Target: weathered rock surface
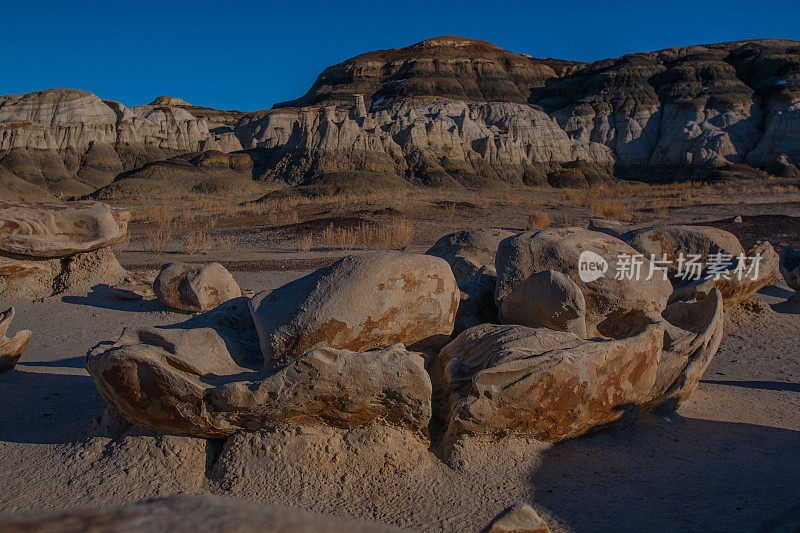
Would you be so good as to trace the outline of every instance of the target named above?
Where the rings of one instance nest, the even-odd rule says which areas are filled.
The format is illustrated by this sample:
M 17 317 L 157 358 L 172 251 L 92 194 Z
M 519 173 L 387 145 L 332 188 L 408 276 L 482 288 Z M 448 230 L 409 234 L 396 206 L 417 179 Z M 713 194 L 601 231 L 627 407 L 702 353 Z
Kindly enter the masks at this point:
M 658 370 L 655 382 L 649 396 L 643 405 L 647 410 L 676 410 L 691 395 L 720 346 L 723 333 L 723 300 L 720 291 L 714 288 L 709 295 L 696 302 L 678 302 L 668 305 L 663 314 L 665 321 L 665 333 L 663 349 L 658 364 Z
M 496 228 L 484 229 L 466 230 L 447 235 L 438 240 L 425 254 L 443 258 L 451 265 L 455 277 L 458 282 L 467 281 L 483 267 L 489 267 L 494 268 L 497 249 L 501 241 L 516 234 L 512 232 Z
M 786 247 L 781 250 L 780 257 L 780 271 L 787 285 L 797 292 L 800 292 L 800 252 L 790 247 Z
M 532 327 L 546 327 L 554 330 L 571 332 L 582 338 L 586 336 L 586 304 L 581 288 L 564 273 L 551 270 L 535 272 L 515 287 L 513 291 L 503 299 L 500 308 L 500 319 L 502 323 L 522 325 Z
M 551 270 L 565 274 L 580 288 L 585 301 L 587 334 L 591 336 L 598 332 L 608 336 L 618 336 L 617 328 L 627 329 L 627 315 L 639 311 L 660 313 L 665 307 L 672 288 L 670 282 L 657 275 L 648 280 L 649 261 L 643 260 L 642 275 L 638 279 L 629 279 L 618 263 L 618 257 L 636 255 L 637 251 L 618 239 L 608 235 L 579 228 L 551 228 L 522 234 L 503 240 L 499 246 L 496 261 L 498 277 L 495 294 L 495 299 L 501 309 L 506 298 L 533 273 Z M 607 269 L 604 275 L 592 281 L 582 282 L 579 271 L 579 258 L 583 252 L 592 252 L 607 263 Z
M 15 312 L 13 307 L 0 314 L 0 374 L 13 369 L 27 346 L 31 336 L 31 332 L 27 330 L 20 331 L 11 338 L 6 337 L 10 324 L 13 319 Z
M 434 371 L 437 381 L 437 394 L 448 403 L 447 434 L 451 437 L 464 433 L 499 436 L 516 433 L 547 441 L 555 441 L 578 435 L 603 426 L 628 422 L 639 412 L 640 405 L 647 400 L 655 382 L 665 326 L 641 313 L 630 319 L 633 330 L 630 336 L 617 339 L 582 339 L 571 333 L 519 326 L 480 325 L 463 332 L 440 352 Z
M 670 277 L 674 277 L 678 272 L 679 267 L 686 268 L 678 262 L 681 255 L 688 261 L 690 255 L 698 257 L 702 270 L 706 269 L 713 254 L 725 254 L 735 258 L 745 253 L 738 239 L 731 233 L 717 228 L 705 226 L 689 226 L 677 225 L 643 229 L 632 231 L 620 237 L 623 240 L 642 254 L 648 259 L 652 257 L 659 261 L 663 259 L 669 262 L 668 268 Z
M 180 495 L 160 498 L 115 509 L 92 509 L 21 517 L 5 516 L 0 522 L 0 529 L 8 531 L 50 532 L 61 531 L 102 531 L 113 530 L 122 533 L 137 533 L 143 531 L 166 530 L 178 533 L 187 533 L 221 531 L 235 531 L 243 533 L 254 533 L 268 531 L 299 533 L 317 533 L 321 531 L 332 533 L 387 533 L 404 531 L 399 529 L 376 523 L 278 506 L 252 503 L 234 498 L 212 495 Z
M 123 240 L 127 234 L 127 224 L 130 218 L 129 212 L 111 207 L 101 202 L 64 202 L 39 204 L 15 203 L 0 203 L 0 254 L 42 259 L 61 258 L 110 246 Z
M 485 533 L 550 533 L 551 530 L 547 524 L 529 504 L 518 504 L 506 510 L 493 520 L 489 527 L 485 531 Z
M 241 324 L 236 336 L 228 329 L 210 327 L 126 330 L 113 346 L 99 345 L 87 356 L 86 367 L 106 401 L 131 421 L 208 438 L 224 437 L 240 431 L 273 428 L 287 422 L 348 428 L 358 427 L 376 421 L 408 428 L 424 436 L 431 413 L 431 384 L 421 355 L 406 351 L 399 343 L 377 351 L 360 353 L 324 347 L 312 350 L 274 373 L 261 370 L 262 363 L 252 358 L 254 346 L 241 336 Z M 245 309 L 237 309 L 232 315 L 239 315 Z
M 87 289 L 99 284 L 114 284 L 120 282 L 127 274 L 117 261 L 110 246 L 126 239 L 129 212 L 96 202 L 53 202 L 44 204 L 0 203 L 0 297 L 15 299 L 34 299 L 63 293 L 73 289 Z
M 241 289 L 230 273 L 219 263 L 195 265 L 177 262 L 164 265 L 153 283 L 153 292 L 160 301 L 171 308 L 186 312 L 202 312 L 210 310 L 229 300 L 242 296 Z
M 449 265 L 442 259 L 426 255 L 386 252 L 350 256 L 277 289 L 257 294 L 250 303 L 266 364 L 272 368 L 288 364 L 315 347 L 322 346 L 358 351 L 365 351 L 401 343 L 415 350 L 435 349 L 446 343 L 453 330 L 459 299 L 459 290 Z
M 745 252 L 736 236 L 718 228 L 703 226 L 665 226 L 635 230 L 620 237 L 648 258 L 655 257 L 660 266 L 664 266 L 675 287 L 671 300 L 689 300 L 708 296 L 713 288 L 719 289 L 726 304 L 731 305 L 746 300 L 772 281 L 779 273 L 779 257 L 769 242 L 758 243 Z
M 51 89 L 34 93 L 0 96 L 0 166 L 42 190 L 71 195 L 87 194 L 113 181 L 118 174 L 149 161 L 163 159 L 181 153 L 212 149 L 237 150 L 241 145 L 229 128 L 210 128 L 206 118 L 197 118 L 184 108 L 166 105 L 151 105 L 128 108 L 117 102 L 105 101 L 90 93 L 72 89 Z

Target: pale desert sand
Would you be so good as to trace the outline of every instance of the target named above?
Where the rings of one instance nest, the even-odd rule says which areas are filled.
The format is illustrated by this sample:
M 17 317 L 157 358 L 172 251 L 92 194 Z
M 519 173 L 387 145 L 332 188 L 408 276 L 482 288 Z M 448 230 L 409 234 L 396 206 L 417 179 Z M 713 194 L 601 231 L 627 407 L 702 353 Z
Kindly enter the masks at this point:
M 786 300 L 793 294 L 784 286 L 769 286 L 747 303 L 726 311 L 724 342 L 691 400 L 675 415 L 650 417 L 635 426 L 548 446 L 515 438 L 492 444 L 469 440 L 454 451 L 447 464 L 438 458 L 438 450 L 430 450 L 399 431 L 368 427 L 345 435 L 333 430 L 288 428 L 273 434 L 239 434 L 225 442 L 162 434 L 142 428 L 127 428 L 99 418 L 106 407 L 82 365 L 86 350 L 99 341 L 116 337 L 124 326 L 162 325 L 183 321 L 187 315 L 170 312 L 157 302 L 124 302 L 112 299 L 105 289 L 24 303 L 14 302 L 18 314 L 12 329 L 30 328 L 34 335 L 16 370 L 0 376 L 0 480 L 0 513 L 7 514 L 116 506 L 173 494 L 215 493 L 255 501 L 363 518 L 419 531 L 478 531 L 503 509 L 518 502 L 530 502 L 554 530 L 751 530 L 800 501 L 800 305 Z M 278 286 L 306 272 L 233 272 L 243 288 L 260 290 Z

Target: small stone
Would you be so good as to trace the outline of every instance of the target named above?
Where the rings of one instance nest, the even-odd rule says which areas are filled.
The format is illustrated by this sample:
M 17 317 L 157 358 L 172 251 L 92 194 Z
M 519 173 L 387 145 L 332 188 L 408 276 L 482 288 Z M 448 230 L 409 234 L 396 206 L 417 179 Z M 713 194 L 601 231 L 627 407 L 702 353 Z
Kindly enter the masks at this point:
M 499 515 L 490 525 L 485 533 L 550 533 L 550 529 L 547 524 L 529 504 L 516 504 Z

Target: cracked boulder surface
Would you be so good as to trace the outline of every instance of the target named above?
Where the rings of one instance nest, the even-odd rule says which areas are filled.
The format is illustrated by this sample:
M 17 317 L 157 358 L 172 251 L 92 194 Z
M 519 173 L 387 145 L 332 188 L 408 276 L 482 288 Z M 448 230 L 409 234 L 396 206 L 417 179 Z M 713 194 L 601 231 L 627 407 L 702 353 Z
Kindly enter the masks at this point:
M 644 258 L 641 267 L 642 276 L 637 279 L 627 279 L 627 274 L 618 263 L 619 256 L 632 256 L 639 253 L 619 239 L 609 235 L 580 228 L 552 228 L 533 232 L 528 232 L 503 240 L 498 248 L 496 266 L 498 277 L 495 292 L 495 299 L 499 308 L 503 310 L 504 300 L 509 296 L 534 273 L 550 270 L 562 273 L 569 277 L 584 295 L 586 334 L 590 336 L 598 334 L 614 337 L 620 336 L 614 329 L 629 329 L 628 314 L 640 312 L 662 312 L 672 291 L 670 282 L 657 275 L 645 280 L 651 263 Z M 591 254 L 595 261 L 607 263 L 607 270 L 599 278 L 588 281 L 581 280 L 579 269 L 580 258 L 583 253 Z
M 222 438 L 243 430 L 269 429 L 288 422 L 352 429 L 376 421 L 410 429 L 424 438 L 431 415 L 431 384 L 421 355 L 407 350 L 398 344 L 363 353 L 325 347 L 312 350 L 276 371 L 265 370 L 259 353 L 258 340 L 245 298 L 239 298 L 181 324 L 162 328 L 127 329 L 116 343 L 101 343 L 87 355 L 86 368 L 104 399 L 130 421 L 206 438 Z
M 28 330 L 21 330 L 10 338 L 6 336 L 11 322 L 15 314 L 15 309 L 12 307 L 0 314 L 0 374 L 13 369 L 24 351 L 31 337 L 31 332 Z
M 441 351 L 435 365 L 438 395 L 446 405 L 446 440 L 451 440 L 461 434 L 500 436 L 521 434 L 545 441 L 556 441 L 580 435 L 597 428 L 628 423 L 638 416 L 640 406 L 647 398 L 655 382 L 664 333 L 664 324 L 641 313 L 629 319 L 636 322 L 636 330 L 621 338 L 601 338 L 583 339 L 572 333 L 512 325 L 480 325 L 465 331 Z
M 275 368 L 290 363 L 315 347 L 323 346 L 354 351 L 366 351 L 401 343 L 414 351 L 435 350 L 446 344 L 453 331 L 460 295 L 459 289 L 449 265 L 445 260 L 427 255 L 391 252 L 347 256 L 333 264 L 274 290 L 257 294 L 251 301 L 250 305 L 267 368 Z
M 719 290 L 714 287 L 709 295 L 699 300 L 691 302 L 676 302 L 669 305 L 663 314 L 665 330 L 663 346 L 655 382 L 649 396 L 644 403 L 645 409 L 660 411 L 676 410 L 692 394 L 720 346 L 723 334 L 723 298 Z

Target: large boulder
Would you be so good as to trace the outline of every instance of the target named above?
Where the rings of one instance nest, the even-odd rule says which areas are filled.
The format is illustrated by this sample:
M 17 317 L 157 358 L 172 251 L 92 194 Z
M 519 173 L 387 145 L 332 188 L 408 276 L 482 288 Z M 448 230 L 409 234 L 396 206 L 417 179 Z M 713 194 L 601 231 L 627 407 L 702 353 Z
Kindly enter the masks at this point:
M 425 254 L 443 258 L 450 264 L 457 282 L 466 282 L 483 267 L 494 267 L 496 254 L 499 244 L 503 239 L 516 235 L 513 232 L 496 228 L 459 231 L 440 238 Z
M 492 522 L 484 531 L 484 533 L 552 533 L 547 524 L 529 504 L 517 504 L 505 510 L 497 517 Z
M 688 399 L 697 386 L 702 376 L 719 348 L 723 334 L 723 299 L 719 289 L 713 288 L 711 293 L 698 301 L 690 302 L 676 302 L 669 305 L 663 314 L 665 321 L 665 337 L 661 356 L 658 363 L 658 371 L 654 385 L 644 405 L 645 409 L 662 411 L 675 410 Z
M 780 257 L 780 271 L 787 285 L 796 292 L 800 292 L 800 252 L 788 246 L 781 250 Z
M 680 266 L 679 256 L 699 256 L 703 271 L 707 266 L 709 258 L 713 254 L 726 254 L 736 258 L 745 252 L 737 237 L 729 232 L 713 227 L 699 226 L 675 225 L 640 229 L 624 234 L 620 238 L 649 259 L 653 257 L 660 261 L 664 259 L 671 277 L 676 275 Z
M 619 257 L 631 257 L 639 255 L 637 251 L 615 237 L 581 228 L 552 228 L 534 232 L 528 232 L 505 239 L 499 246 L 496 259 L 498 277 L 495 293 L 495 299 L 499 308 L 503 309 L 503 301 L 534 273 L 549 270 L 566 274 L 583 293 L 586 311 L 585 318 L 587 334 L 591 336 L 597 333 L 608 336 L 620 336 L 615 330 L 628 328 L 627 315 L 637 312 L 651 312 L 660 313 L 665 307 L 673 286 L 659 272 L 647 279 L 651 266 L 647 258 L 641 261 L 639 276 L 631 275 L 619 261 Z M 579 270 L 588 266 L 595 266 L 593 272 Z
M 664 325 L 643 313 L 628 316 L 632 329 L 630 335 L 616 339 L 601 338 L 583 339 L 572 333 L 512 325 L 480 325 L 465 331 L 442 349 L 433 369 L 437 385 L 437 396 L 447 403 L 447 437 L 452 438 L 463 433 L 499 436 L 514 433 L 528 435 L 546 441 L 555 441 L 579 435 L 596 428 L 630 421 L 638 414 L 640 405 L 647 400 L 655 382 L 664 333 Z
M 203 323 L 163 329 L 149 328 L 126 330 L 116 343 L 99 345 L 87 355 L 86 368 L 104 399 L 130 421 L 207 438 L 226 437 L 239 431 L 278 427 L 281 423 L 320 424 L 349 429 L 377 421 L 410 429 L 420 435 L 426 434 L 431 414 L 431 384 L 421 356 L 395 344 L 380 350 L 361 353 L 325 347 L 312 350 L 276 372 L 264 371 L 261 359 L 252 357 L 258 351 L 254 330 L 249 343 L 246 332 L 247 318 L 240 316 L 247 309 L 235 301 L 225 306 L 237 305 L 228 316 L 217 308 L 217 319 L 202 321 L 216 327 L 200 327 Z M 238 323 L 237 329 L 221 325 Z
M 174 309 L 192 313 L 208 311 L 229 300 L 243 296 L 241 289 L 231 274 L 220 263 L 215 263 L 196 265 L 175 262 L 164 265 L 153 283 L 153 291 L 159 301 Z
M 581 337 L 586 337 L 586 305 L 582 289 L 564 273 L 551 270 L 534 272 L 501 301 L 500 318 L 502 323 L 522 325 L 532 327 L 546 327 L 554 330 L 571 332 Z
M 666 269 L 675 289 L 670 301 L 702 298 L 710 294 L 713 288 L 719 289 L 726 304 L 731 305 L 746 300 L 772 281 L 779 274 L 779 257 L 769 242 L 758 243 L 746 252 L 734 234 L 717 228 L 702 226 L 665 226 L 636 230 L 620 237 L 648 258 L 654 257 Z
M 110 246 L 126 239 L 129 212 L 96 202 L 57 202 L 44 204 L 0 203 L 0 298 L 21 299 L 36 299 L 75 290 L 85 290 L 99 284 L 113 284 L 122 280 L 127 274 L 117 261 Z
M 290 363 L 315 347 L 324 346 L 361 352 L 381 348 L 400 342 L 414 350 L 437 349 L 446 343 L 453 331 L 455 318 L 459 303 L 459 289 L 448 263 L 442 259 L 426 255 L 390 252 L 349 256 L 279 288 L 257 294 L 250 303 L 266 364 L 271 367 L 279 367 Z
M 81 201 L 77 202 L 61 202 L 34 204 L 0 202 L 0 254 L 42 259 L 61 258 L 110 246 L 125 239 L 130 215 L 128 211 L 112 208 L 105 204 L 92 201 Z
M 14 308 L 12 307 L 0 314 L 0 374 L 13 369 L 27 346 L 31 336 L 31 332 L 27 330 L 20 331 L 11 338 L 5 337 L 15 313 Z

